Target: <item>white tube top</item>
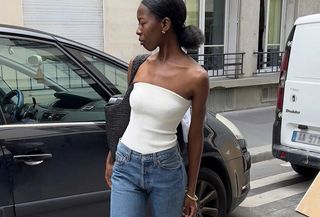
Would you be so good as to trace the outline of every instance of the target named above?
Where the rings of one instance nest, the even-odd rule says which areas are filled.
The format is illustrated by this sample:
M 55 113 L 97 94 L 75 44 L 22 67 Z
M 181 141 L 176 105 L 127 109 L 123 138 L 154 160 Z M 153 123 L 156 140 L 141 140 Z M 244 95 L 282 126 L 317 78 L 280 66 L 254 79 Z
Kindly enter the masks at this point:
M 168 89 L 148 83 L 142 82 L 138 82 L 134 84 L 134 88 L 130 95 L 131 114 L 128 126 L 124 134 L 121 139 L 121 142 L 133 150 L 143 154 L 149 154 L 168 149 L 174 147 L 177 143 L 176 129 L 183 116 L 191 104 L 191 100 L 188 100 L 174 92 Z

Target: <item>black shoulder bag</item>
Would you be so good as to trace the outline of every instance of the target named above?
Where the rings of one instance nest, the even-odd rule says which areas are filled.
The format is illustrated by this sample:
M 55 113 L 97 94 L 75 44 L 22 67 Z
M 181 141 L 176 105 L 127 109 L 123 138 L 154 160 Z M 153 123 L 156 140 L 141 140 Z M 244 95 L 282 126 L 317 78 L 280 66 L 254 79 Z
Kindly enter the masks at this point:
M 112 158 L 115 159 L 115 155 L 117 147 L 119 140 L 123 135 L 126 129 L 129 122 L 131 109 L 129 102 L 129 98 L 131 93 L 133 89 L 133 80 L 140 65 L 146 60 L 149 55 L 145 54 L 143 55 L 139 55 L 135 57 L 132 63 L 131 76 L 130 81 L 128 85 L 128 88 L 123 98 L 119 103 L 111 104 L 105 106 L 106 128 L 106 139 L 107 145 L 112 154 Z

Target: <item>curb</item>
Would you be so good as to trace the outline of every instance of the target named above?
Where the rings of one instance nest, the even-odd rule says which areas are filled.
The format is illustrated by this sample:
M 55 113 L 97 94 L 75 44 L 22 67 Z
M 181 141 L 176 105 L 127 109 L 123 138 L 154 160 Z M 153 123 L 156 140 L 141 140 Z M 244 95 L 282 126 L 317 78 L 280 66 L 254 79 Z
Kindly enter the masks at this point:
M 269 145 L 264 145 L 266 146 L 262 146 L 253 148 L 248 148 L 249 153 L 250 151 L 251 157 L 251 162 L 254 163 L 255 163 L 272 159 L 274 158 L 272 154 L 271 147 L 273 146 Z

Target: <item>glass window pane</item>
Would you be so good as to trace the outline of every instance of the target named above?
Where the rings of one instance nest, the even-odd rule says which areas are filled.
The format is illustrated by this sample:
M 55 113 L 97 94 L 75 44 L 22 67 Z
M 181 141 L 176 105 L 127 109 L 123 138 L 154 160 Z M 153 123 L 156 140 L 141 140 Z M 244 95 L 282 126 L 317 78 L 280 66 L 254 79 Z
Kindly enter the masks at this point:
M 225 0 L 206 0 L 205 7 L 205 44 L 208 45 L 223 45 L 224 43 L 224 35 L 225 13 Z
M 127 75 L 126 70 L 120 68 L 110 63 L 105 60 L 93 55 L 84 52 L 80 52 L 81 55 L 87 60 L 86 64 L 91 64 L 101 73 L 107 78 L 107 80 L 111 82 L 113 86 L 123 94 L 126 91 L 127 87 Z
M 267 66 L 280 66 L 282 57 L 281 54 L 280 52 L 279 54 L 280 49 L 280 45 L 268 45 L 267 52 L 268 52 L 267 57 Z
M 269 20 L 268 39 L 268 44 L 280 44 L 280 31 L 281 19 L 282 1 L 280 0 L 270 0 L 269 13 Z
M 0 98 L 1 106 L 5 114 L 8 118 L 7 123 L 36 123 L 59 122 L 93 121 L 100 120 L 104 120 L 104 106 L 106 102 L 101 96 L 103 91 L 92 78 L 58 48 L 51 44 L 29 40 L 13 39 L 0 37 Z M 15 96 L 9 99 L 7 94 L 14 90 L 20 90 L 23 94 L 24 103 L 20 107 L 18 113 Z
M 199 0 L 187 0 L 186 3 L 187 11 L 187 15 L 186 24 L 189 25 L 193 25 L 198 27 L 199 25 Z
M 205 47 L 204 52 L 205 52 L 204 61 L 204 67 L 208 70 L 213 70 L 222 69 L 223 67 L 223 46 L 221 47 Z

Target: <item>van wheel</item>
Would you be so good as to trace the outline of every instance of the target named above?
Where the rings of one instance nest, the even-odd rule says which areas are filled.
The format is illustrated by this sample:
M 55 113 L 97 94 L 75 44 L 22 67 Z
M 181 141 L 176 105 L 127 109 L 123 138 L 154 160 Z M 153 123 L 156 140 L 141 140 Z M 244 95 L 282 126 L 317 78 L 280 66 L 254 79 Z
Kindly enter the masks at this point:
M 311 168 L 308 167 L 295 164 L 292 164 L 291 162 L 291 167 L 292 167 L 294 171 L 301 175 L 308 177 L 312 177 L 316 176 L 316 175 L 319 171 L 317 169 Z
M 196 193 L 199 199 L 198 204 L 197 217 L 224 217 L 226 214 L 226 208 L 227 200 L 225 187 L 219 176 L 213 171 L 207 168 L 200 168 L 198 182 L 197 181 Z

